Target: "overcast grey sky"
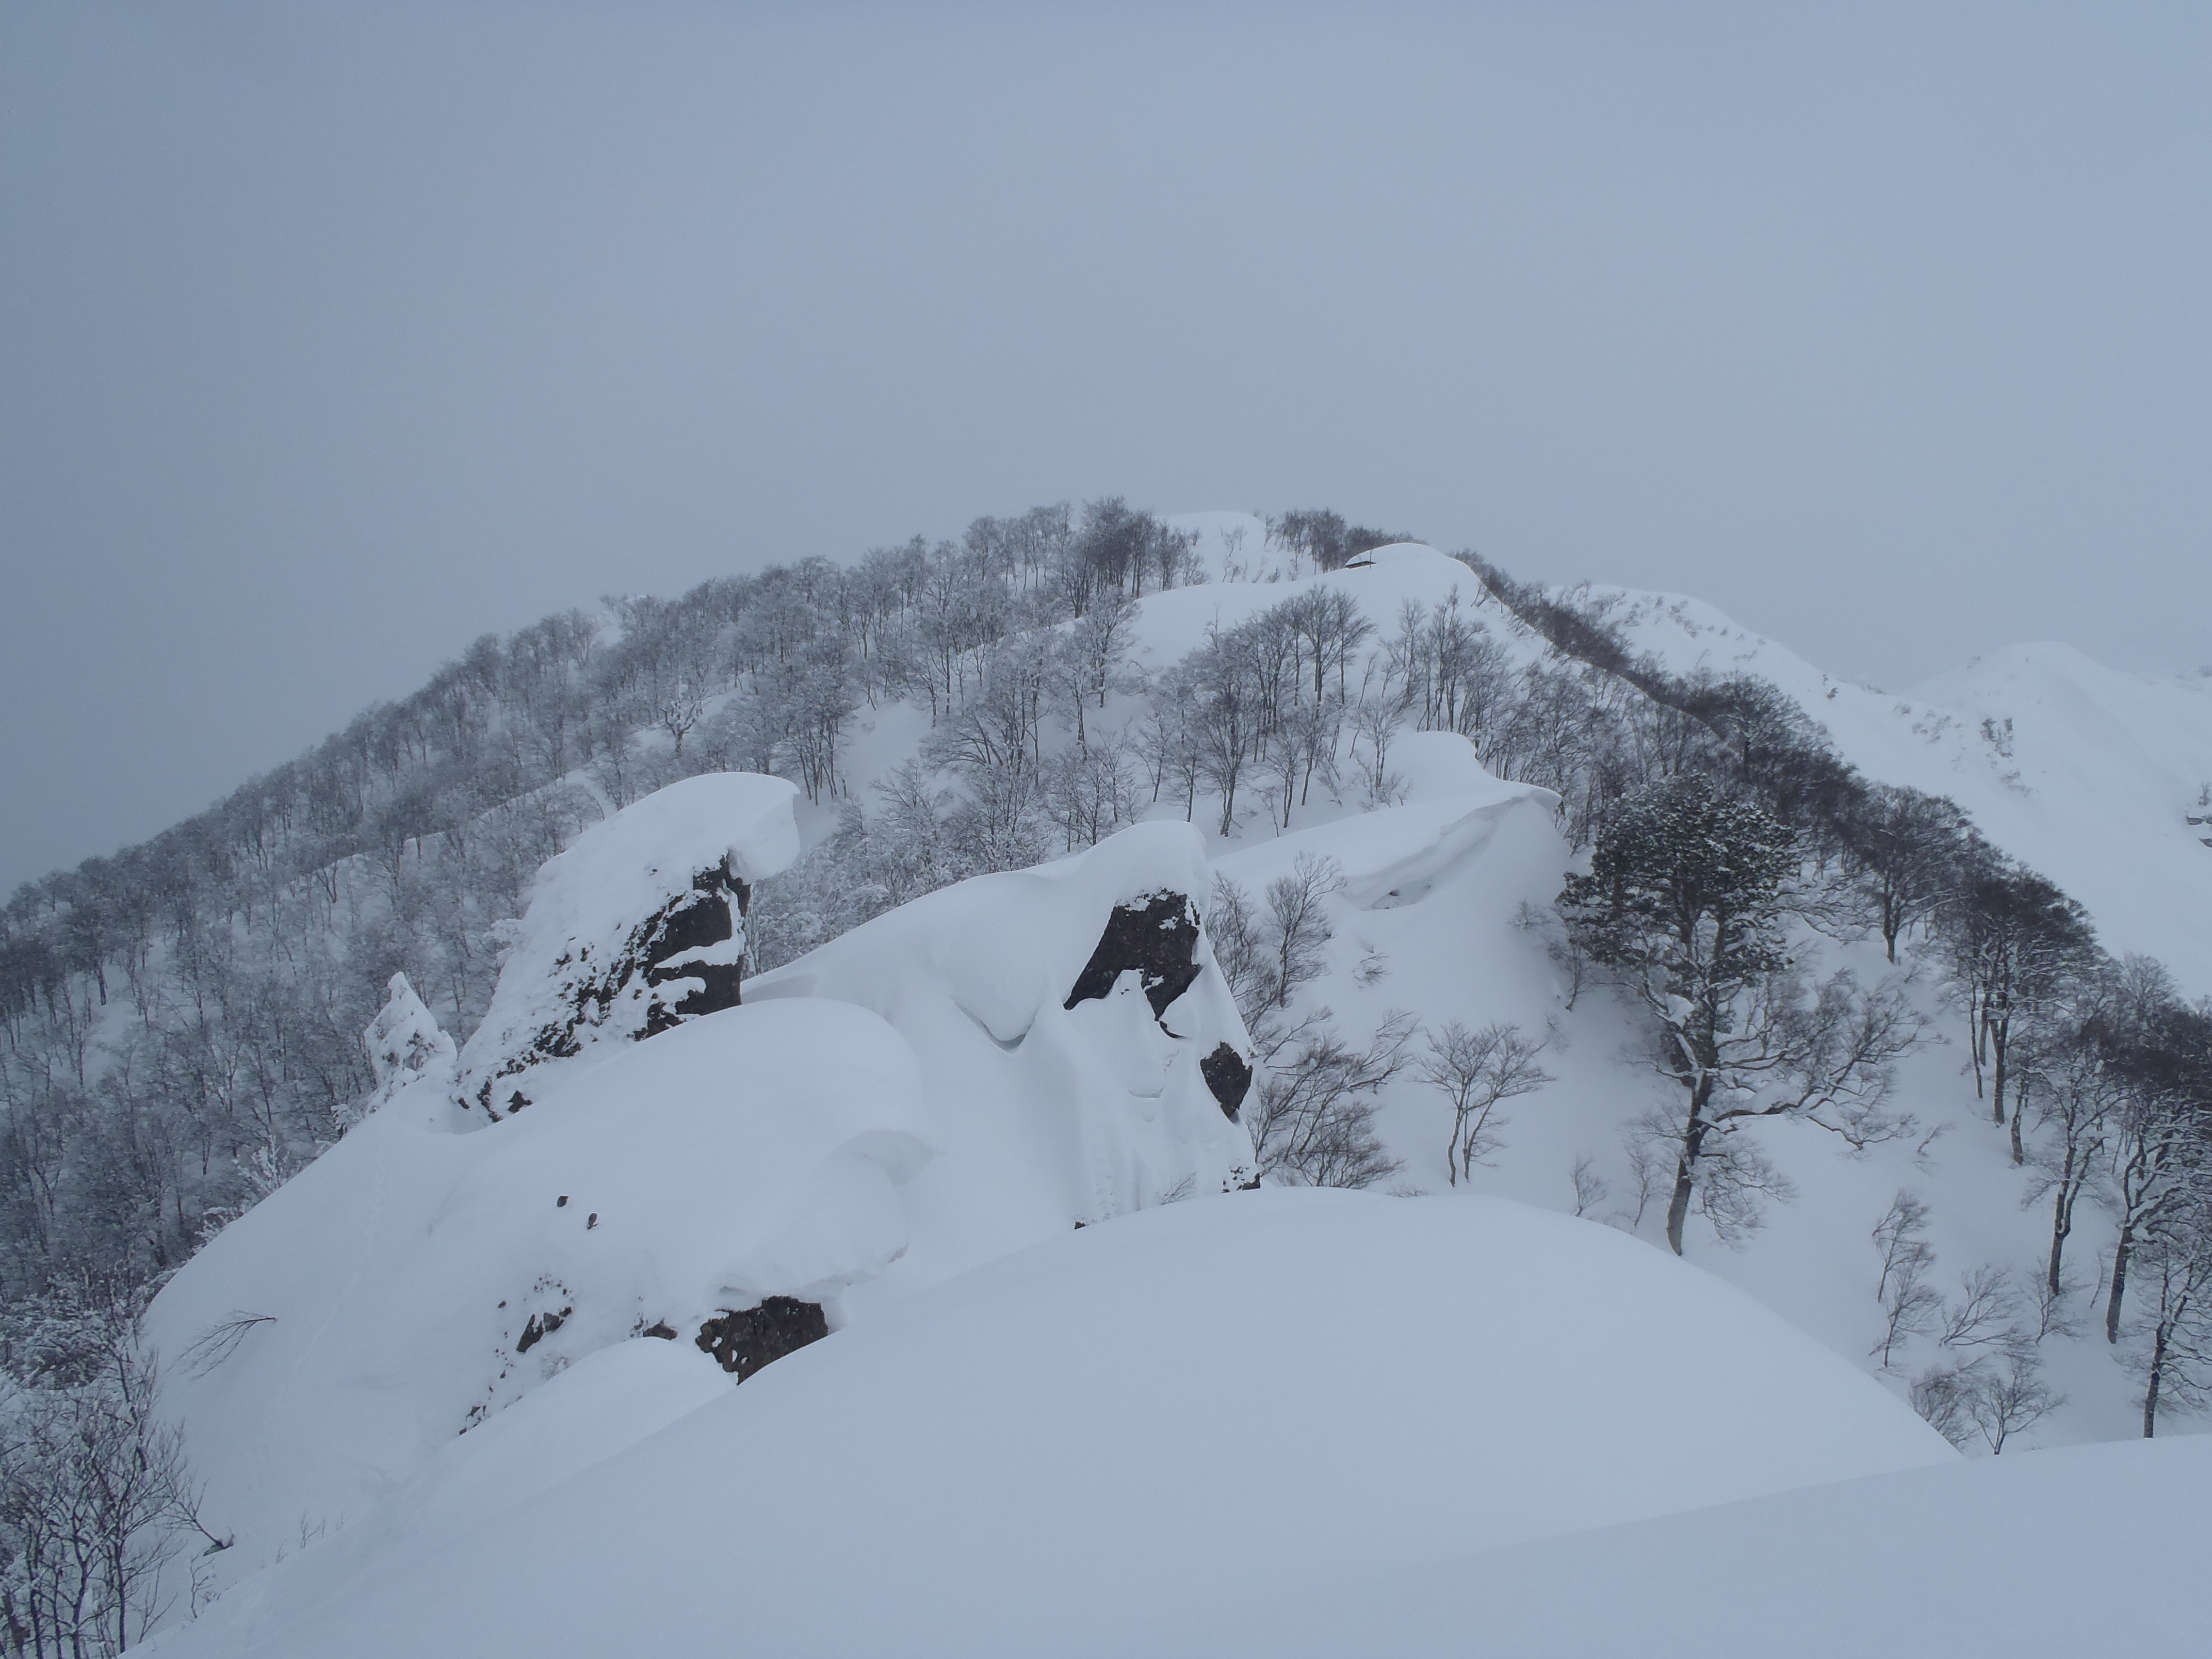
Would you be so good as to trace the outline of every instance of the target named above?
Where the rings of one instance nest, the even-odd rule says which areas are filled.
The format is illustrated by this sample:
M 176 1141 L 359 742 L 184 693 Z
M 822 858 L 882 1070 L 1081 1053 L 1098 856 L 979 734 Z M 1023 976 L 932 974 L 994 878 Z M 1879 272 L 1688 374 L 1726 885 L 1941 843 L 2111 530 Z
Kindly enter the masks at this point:
M 0 886 L 152 833 L 422 678 L 472 638 L 612 591 L 676 591 L 714 572 L 959 530 L 975 514 L 1115 492 L 1160 510 L 1325 505 L 1549 579 L 1587 577 L 1695 592 L 1835 671 L 1897 688 L 2013 640 L 2062 637 L 2118 665 L 2182 670 L 2212 659 L 2212 8 L 2002 5 L 794 7 L 3 3 L 0 38 Z

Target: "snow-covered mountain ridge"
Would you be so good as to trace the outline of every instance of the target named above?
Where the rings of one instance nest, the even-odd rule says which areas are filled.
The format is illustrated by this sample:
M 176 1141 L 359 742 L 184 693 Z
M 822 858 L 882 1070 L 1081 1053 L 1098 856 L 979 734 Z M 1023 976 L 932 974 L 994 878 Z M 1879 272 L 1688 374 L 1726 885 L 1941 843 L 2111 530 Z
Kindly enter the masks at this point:
M 1586 599 L 1632 643 L 1676 675 L 1750 673 L 1780 687 L 1823 726 L 1840 752 L 1870 778 L 1954 799 L 1993 842 L 2049 876 L 2089 909 L 2109 950 L 2157 956 L 2194 994 L 2212 994 L 2212 675 L 2148 676 L 2113 670 L 2059 642 L 2012 646 L 1895 696 L 1829 677 L 1783 646 L 1744 629 L 1707 604 L 1673 595 L 1590 588 Z
M 2092 1195 L 2069 1244 L 2075 1288 L 2045 1308 L 2029 1293 L 2051 1243 L 2049 1202 L 1986 1118 L 1933 936 L 1906 930 L 1901 1003 L 1939 1039 L 1896 1062 L 1889 1132 L 1856 1147 L 1794 1115 L 1743 1129 L 1764 1188 L 1744 1212 L 1692 1212 L 1684 1265 L 1662 1253 L 1668 1079 L 1650 1070 L 1645 1018 L 1563 947 L 1552 905 L 1620 806 L 1704 738 L 1622 678 L 1558 653 L 1464 564 L 1419 546 L 1374 546 L 1329 572 L 1243 514 L 1182 520 L 1188 580 L 968 647 L 900 695 L 886 672 L 811 761 L 789 726 L 765 756 L 790 781 L 738 767 L 773 669 L 703 696 L 539 793 L 605 815 L 482 930 L 503 954 L 482 998 L 398 983 L 370 1030 L 366 1116 L 171 1279 L 147 1322 L 222 1553 L 204 1560 L 222 1596 L 173 1652 L 603 1651 L 642 1604 L 686 1624 L 757 1601 L 753 1637 L 768 1651 L 1415 1651 L 1468 1634 L 1407 1575 L 1439 1558 L 1471 1583 L 1559 1585 L 1578 1551 L 1610 1551 L 1624 1577 L 1663 1571 L 1671 1516 L 1739 1541 L 1773 1528 L 1850 1556 L 1870 1489 L 1979 1526 L 2104 1504 L 2098 1560 L 2143 1559 L 2136 1500 L 2206 1535 L 2191 1448 L 2069 1462 L 2029 1449 L 2136 1433 L 2137 1378 L 2087 1324 L 2116 1235 Z M 1950 793 L 1990 841 L 2060 878 L 2116 951 L 2204 933 L 2204 886 L 2154 851 L 2103 869 L 2100 838 L 2130 847 L 2203 757 L 2199 686 L 2136 682 L 2049 655 L 2031 690 L 1979 678 L 1899 700 L 1838 685 L 1686 600 L 1567 594 L 1682 681 L 1750 671 L 1792 696 L 1866 776 Z M 2012 1483 L 1976 1481 L 1908 1406 L 1998 1353 L 2044 1395 L 1996 1424 Z M 428 838 L 384 870 L 359 854 L 333 884 L 358 914 L 395 913 L 497 817 Z M 1455 1121 L 1453 1030 L 1522 1042 L 1538 1086 Z M 1806 971 L 1887 981 L 1881 944 L 1832 918 L 1790 936 Z M 1501 1589 L 1500 1651 L 1614 1651 L 1622 1626 L 1593 1613 L 1577 1647 Z M 2036 1632 L 2070 1628 L 2019 1559 L 1977 1560 Z M 2179 1592 L 2142 1595 L 2119 1616 L 2146 1642 L 2170 1641 L 2204 1611 Z M 729 1006 L 720 983 L 741 954 L 773 960 Z M 1892 1276 L 1907 1257 L 1921 1300 L 1901 1322 Z M 1820 1592 L 1778 1565 L 1771 1604 Z M 1342 1182 L 1400 1198 L 1271 1190 Z

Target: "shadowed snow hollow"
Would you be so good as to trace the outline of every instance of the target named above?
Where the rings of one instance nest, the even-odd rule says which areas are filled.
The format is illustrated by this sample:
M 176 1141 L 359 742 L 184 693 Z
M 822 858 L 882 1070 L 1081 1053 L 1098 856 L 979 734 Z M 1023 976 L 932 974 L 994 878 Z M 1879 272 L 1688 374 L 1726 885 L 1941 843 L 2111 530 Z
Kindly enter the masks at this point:
M 1508 1204 L 1269 1191 L 1201 1199 L 1073 1233 L 959 1278 L 800 1352 L 590 1471 L 491 1516 L 460 1474 L 427 1485 L 404 1529 L 444 1536 L 441 1491 L 459 1491 L 476 1526 L 465 1552 L 428 1542 L 366 1559 L 358 1576 L 288 1563 L 251 1600 L 180 1636 L 178 1655 L 598 1655 L 635 1650 L 641 1618 L 668 1633 L 731 1630 L 747 1650 L 782 1654 L 1165 1654 L 1188 1651 L 1197 1630 L 1419 1562 L 1867 1474 L 1958 1463 L 1954 1454 L 1900 1403 L 1735 1290 L 1612 1230 Z M 562 1381 L 515 1409 L 501 1458 L 580 1432 Z

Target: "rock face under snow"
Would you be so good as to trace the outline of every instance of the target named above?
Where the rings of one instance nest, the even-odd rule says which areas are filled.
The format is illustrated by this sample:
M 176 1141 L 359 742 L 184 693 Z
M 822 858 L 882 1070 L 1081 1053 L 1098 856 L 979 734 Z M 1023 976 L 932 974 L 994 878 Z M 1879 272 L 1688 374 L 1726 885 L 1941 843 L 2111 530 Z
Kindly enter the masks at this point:
M 1139 988 L 1165 1030 L 1165 1013 L 1205 969 L 1196 956 L 1200 931 L 1199 910 L 1190 897 L 1179 892 L 1146 894 L 1112 908 L 1098 944 L 1062 1006 L 1072 1011 L 1079 1002 L 1103 999 L 1113 994 L 1123 974 L 1135 972 Z M 1251 1066 L 1231 1042 L 1224 1039 L 1199 1060 L 1200 1073 L 1228 1119 L 1235 1122 L 1252 1079 Z
M 652 1037 L 686 1020 L 738 1005 L 745 941 L 743 922 L 752 883 L 787 868 L 799 853 L 793 784 L 755 774 L 708 774 L 681 781 L 649 795 L 587 831 L 541 869 L 484 1021 L 461 1054 L 460 1102 L 495 1121 L 534 1103 L 526 1073 L 550 1061 L 573 1059 L 597 1043 Z
M 829 1334 L 825 1315 L 821 1304 L 782 1296 L 768 1296 L 755 1308 L 726 1312 L 702 1324 L 695 1345 L 741 1382 L 766 1364 Z

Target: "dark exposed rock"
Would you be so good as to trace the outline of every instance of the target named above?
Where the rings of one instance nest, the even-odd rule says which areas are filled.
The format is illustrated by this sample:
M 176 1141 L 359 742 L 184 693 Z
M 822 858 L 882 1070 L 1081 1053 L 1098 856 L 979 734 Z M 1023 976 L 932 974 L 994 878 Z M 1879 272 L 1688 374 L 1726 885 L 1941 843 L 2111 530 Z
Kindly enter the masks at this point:
M 1139 896 L 1133 903 L 1115 906 L 1098 944 L 1063 1006 L 1072 1010 L 1079 1001 L 1108 996 L 1121 974 L 1133 969 L 1140 974 L 1143 990 L 1157 1019 L 1195 980 L 1200 969 L 1194 957 L 1200 930 L 1197 909 L 1186 896 L 1170 891 Z
M 545 1337 L 557 1331 L 565 1322 L 573 1308 L 566 1306 L 558 1311 L 532 1316 L 515 1345 L 515 1352 L 518 1355 L 526 1352 Z
M 652 1325 L 641 1327 L 636 1333 L 637 1336 L 672 1340 L 678 1334 L 677 1330 L 665 1320 L 656 1320 Z
M 1249 1091 L 1253 1075 L 1251 1066 L 1226 1040 L 1200 1061 L 1200 1072 L 1206 1085 L 1230 1121 L 1237 1121 L 1241 1104 Z
M 696 875 L 693 890 L 648 920 L 631 936 L 627 954 L 642 962 L 647 984 L 657 986 L 678 979 L 698 981 L 698 987 L 672 1005 L 656 998 L 648 1008 L 646 1028 L 638 1037 L 656 1034 L 687 1019 L 739 1005 L 740 963 L 666 963 L 683 953 L 726 941 L 734 936 L 732 902 L 740 919 L 749 908 L 750 888 L 730 871 L 726 860 Z
M 770 1296 L 757 1308 L 723 1313 L 702 1323 L 696 1345 L 741 1382 L 772 1361 L 827 1335 L 826 1316 L 821 1305 L 787 1297 Z

